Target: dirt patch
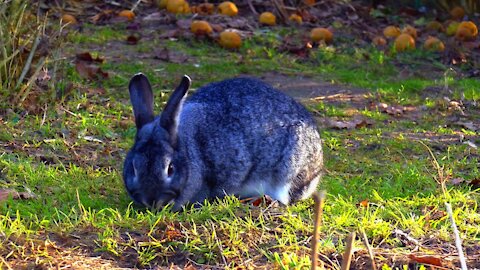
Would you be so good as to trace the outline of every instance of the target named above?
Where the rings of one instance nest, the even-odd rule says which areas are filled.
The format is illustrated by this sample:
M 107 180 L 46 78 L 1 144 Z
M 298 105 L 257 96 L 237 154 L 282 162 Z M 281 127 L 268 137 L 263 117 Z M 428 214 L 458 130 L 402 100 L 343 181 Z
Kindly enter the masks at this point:
M 369 95 L 369 91 L 365 89 L 357 88 L 344 85 L 334 84 L 319 80 L 318 79 L 301 75 L 291 76 L 275 72 L 261 74 L 260 78 L 274 87 L 302 102 L 309 103 L 317 101 L 325 101 L 331 103 L 348 103 L 355 107 L 364 105 L 367 101 L 367 95 Z

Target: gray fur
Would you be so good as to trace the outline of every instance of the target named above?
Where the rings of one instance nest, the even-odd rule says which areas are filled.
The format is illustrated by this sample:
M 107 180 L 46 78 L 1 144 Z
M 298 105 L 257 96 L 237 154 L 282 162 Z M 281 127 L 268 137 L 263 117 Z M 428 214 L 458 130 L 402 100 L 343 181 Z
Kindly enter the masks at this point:
M 173 203 L 176 210 L 189 203 L 202 202 L 206 199 L 232 194 L 246 197 L 266 194 L 286 204 L 307 198 L 315 191 L 322 174 L 323 160 L 321 141 L 315 122 L 307 110 L 293 99 L 258 80 L 247 78 L 237 78 L 210 84 L 200 88 L 183 102 L 178 102 L 178 107 L 172 105 L 170 99 L 167 103 L 166 111 L 149 123 L 138 128 L 135 144 L 128 154 L 124 166 L 124 179 L 127 191 L 135 201 L 150 207 L 161 207 L 169 202 Z M 168 166 L 172 161 L 174 174 L 168 178 Z M 167 121 L 161 121 L 162 115 L 178 115 Z M 132 104 L 135 111 L 141 111 L 138 104 Z M 169 110 L 176 110 L 180 113 L 175 114 Z M 179 91 L 180 85 L 172 95 Z

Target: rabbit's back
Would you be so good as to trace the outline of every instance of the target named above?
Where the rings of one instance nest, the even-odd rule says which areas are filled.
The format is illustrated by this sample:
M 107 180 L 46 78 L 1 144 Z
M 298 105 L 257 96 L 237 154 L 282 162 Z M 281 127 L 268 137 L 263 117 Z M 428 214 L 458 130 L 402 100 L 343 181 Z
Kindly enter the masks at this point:
M 179 143 L 193 163 L 198 163 L 204 179 L 211 190 L 209 196 L 220 196 L 224 193 L 252 196 L 259 194 L 267 194 L 287 204 L 310 194 L 318 182 L 323 164 L 320 138 L 314 121 L 308 111 L 290 97 L 255 79 L 237 78 L 210 84 L 200 88 L 185 101 L 179 121 Z

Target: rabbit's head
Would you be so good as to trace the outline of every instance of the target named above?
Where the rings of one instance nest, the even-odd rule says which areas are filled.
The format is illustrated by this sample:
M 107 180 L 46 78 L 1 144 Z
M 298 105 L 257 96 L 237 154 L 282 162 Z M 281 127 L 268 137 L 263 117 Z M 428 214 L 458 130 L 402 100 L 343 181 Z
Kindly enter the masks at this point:
M 179 187 L 185 177 L 176 148 L 177 144 L 177 136 L 178 118 L 182 105 L 191 82 L 189 77 L 185 75 L 180 84 L 171 95 L 163 111 L 159 117 L 154 117 L 153 106 L 153 96 L 150 84 L 146 76 L 140 73 L 134 76 L 131 80 L 129 86 L 130 97 L 133 108 L 135 122 L 137 130 L 134 145 L 127 155 L 124 165 L 123 176 L 126 190 L 135 202 L 154 208 L 159 208 L 175 200 L 179 195 Z

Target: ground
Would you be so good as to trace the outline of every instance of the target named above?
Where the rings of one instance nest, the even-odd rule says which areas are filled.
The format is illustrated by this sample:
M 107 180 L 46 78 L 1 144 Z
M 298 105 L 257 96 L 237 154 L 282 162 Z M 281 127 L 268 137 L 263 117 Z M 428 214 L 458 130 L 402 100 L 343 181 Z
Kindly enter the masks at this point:
M 458 252 L 445 202 L 451 203 L 469 268 L 480 268 L 479 158 L 480 98 L 478 78 L 469 77 L 477 63 L 454 66 L 444 63 L 444 55 L 418 51 L 395 55 L 354 39 L 355 47 L 344 44 L 352 34 L 339 32 L 340 40 L 330 46 L 317 46 L 305 55 L 281 50 L 285 36 L 294 36 L 308 28 L 266 27 L 251 30 L 241 49 L 234 51 L 219 48 L 214 40 L 187 35 L 173 36 L 168 32 L 176 28 L 185 17 L 173 18 L 173 23 L 143 20 L 137 15 L 136 26 L 124 21 L 109 21 L 101 25 L 85 23 L 80 27 L 66 29 L 58 67 L 65 75 L 55 81 L 57 98 L 53 103 L 34 98 L 24 109 L 4 108 L 0 115 L 0 189 L 10 194 L 0 200 L 0 268 L 5 269 L 125 269 L 308 269 L 311 263 L 310 246 L 313 228 L 313 200 L 307 200 L 285 208 L 267 201 L 253 203 L 230 197 L 176 213 L 167 209 L 152 211 L 133 205 L 125 192 L 121 177 L 122 162 L 133 141 L 135 131 L 127 89 L 129 78 L 138 71 L 144 72 L 151 79 L 156 96 L 155 109 L 160 112 L 169 94 L 184 73 L 192 76 L 194 90 L 205 83 L 236 76 L 258 77 L 303 103 L 317 120 L 325 152 L 325 175 L 319 188 L 328 191 L 320 233 L 320 260 L 327 269 L 340 269 L 348 233 L 357 232 L 351 269 L 372 269 L 372 263 L 361 237 L 363 231 L 373 250 L 376 267 L 384 269 L 423 269 L 429 265 L 443 270 L 459 267 Z M 154 14 L 153 6 L 138 10 L 143 17 Z M 85 53 L 103 59 L 100 63 L 86 59 Z M 133 45 L 125 40 L 132 35 L 140 37 Z

